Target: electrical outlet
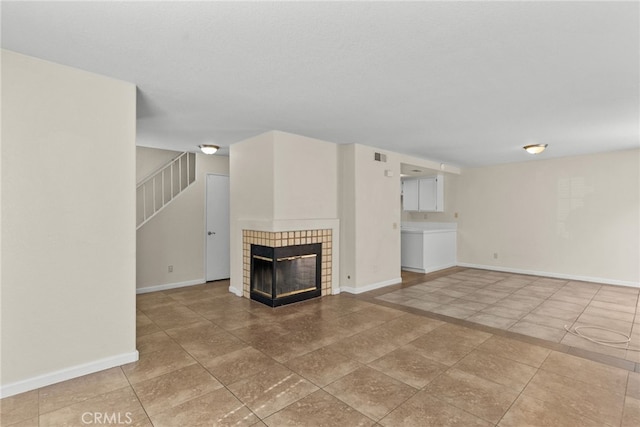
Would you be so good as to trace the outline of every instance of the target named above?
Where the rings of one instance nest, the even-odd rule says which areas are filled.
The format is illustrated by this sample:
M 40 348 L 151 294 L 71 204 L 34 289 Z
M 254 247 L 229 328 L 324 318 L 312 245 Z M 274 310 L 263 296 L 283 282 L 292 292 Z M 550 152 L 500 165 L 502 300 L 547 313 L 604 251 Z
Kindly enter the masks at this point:
M 169 265 L 168 267 L 168 271 L 169 273 L 173 272 L 173 265 Z
M 493 257 L 494 259 L 498 259 L 498 253 L 496 252 L 497 253 L 493 253 Z

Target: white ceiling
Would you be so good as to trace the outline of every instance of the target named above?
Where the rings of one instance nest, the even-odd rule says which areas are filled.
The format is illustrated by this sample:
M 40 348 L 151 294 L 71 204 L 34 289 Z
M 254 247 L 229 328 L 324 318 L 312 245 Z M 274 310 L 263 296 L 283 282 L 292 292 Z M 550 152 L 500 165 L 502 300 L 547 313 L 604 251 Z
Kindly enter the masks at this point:
M 2 46 L 11 50 L 135 83 L 138 87 L 138 146 L 194 151 L 201 142 L 225 146 L 274 128 L 339 143 L 357 143 L 462 166 L 479 166 L 533 159 L 520 148 L 527 143 L 549 143 L 545 158 L 639 147 L 640 4 L 636 2 L 145 2 L 4 2 L 2 6 Z

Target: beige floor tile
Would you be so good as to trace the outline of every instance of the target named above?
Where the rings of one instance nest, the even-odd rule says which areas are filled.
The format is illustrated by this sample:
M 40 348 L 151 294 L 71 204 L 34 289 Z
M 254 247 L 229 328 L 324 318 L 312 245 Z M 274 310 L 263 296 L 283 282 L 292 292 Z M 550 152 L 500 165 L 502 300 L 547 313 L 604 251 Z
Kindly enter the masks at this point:
M 423 387 L 443 372 L 447 370 L 448 366 L 424 357 L 417 353 L 415 347 L 409 345 L 398 349 L 368 364 L 368 366 L 373 368 L 383 373 L 418 389 Z
M 518 396 L 519 392 L 504 387 L 496 383 L 453 368 L 440 376 L 426 386 L 424 390 L 436 396 L 447 403 L 470 413 L 494 424 L 498 422 Z
M 192 399 L 203 395 L 222 387 L 222 384 L 215 379 L 211 374 L 198 364 L 194 364 L 155 378 L 140 382 L 133 385 L 134 389 L 140 400 L 146 412 L 150 415 L 159 413 Z
M 346 328 L 353 332 L 354 334 L 360 332 L 376 327 L 384 323 L 387 320 L 373 318 L 368 314 L 362 314 L 358 311 L 341 316 L 336 319 L 336 326 L 342 328 Z
M 613 393 L 607 389 L 599 388 L 578 380 L 557 374 L 542 369 L 532 378 L 522 394 L 547 402 L 551 402 L 566 408 L 571 411 L 579 413 L 588 418 L 599 422 L 603 424 L 620 425 L 624 400 L 624 396 Z
M 522 390 L 537 371 L 534 367 L 479 350 L 474 350 L 459 362 L 455 365 L 455 369 L 486 379 L 518 391 Z
M 218 314 L 211 316 L 203 315 L 208 319 L 215 323 L 215 325 L 225 330 L 230 331 L 255 325 L 264 323 L 264 319 L 246 311 L 235 311 L 223 316 Z
M 465 308 L 449 305 L 451 304 L 444 304 L 429 310 L 431 312 L 458 319 L 465 319 L 478 312 L 477 310 L 473 310 Z
M 164 306 L 175 304 L 175 300 L 171 299 L 166 293 L 162 292 L 152 292 L 150 293 L 140 294 L 136 296 L 136 309 L 144 311 L 150 310 Z
M 585 307 L 591 302 L 592 298 L 591 296 L 578 296 L 571 292 L 562 292 L 560 291 L 549 297 L 548 301 L 562 301 L 571 303 L 581 305 Z
M 563 308 L 546 306 L 541 305 L 530 312 L 533 314 L 559 319 L 569 323 L 574 322 L 580 315 L 581 311 L 567 311 Z
M 542 315 L 538 314 L 531 313 L 522 317 L 521 321 L 540 325 L 549 327 L 555 329 L 559 330 L 563 329 L 565 325 L 571 326 L 572 322 L 552 317 Z
M 170 298 L 183 305 L 187 305 L 202 302 L 212 302 L 213 300 L 212 296 L 208 293 L 201 289 L 192 289 L 197 287 L 195 286 L 190 286 L 184 290 L 168 293 L 168 295 Z
M 471 316 L 466 319 L 467 321 L 484 325 L 501 329 L 507 329 L 511 326 L 517 322 L 517 320 L 498 316 L 491 314 L 481 312 Z
M 14 424 L 20 421 L 26 421 L 38 416 L 39 412 L 39 394 L 38 390 L 31 391 L 4 398 L 0 400 L 0 425 L 7 425 Z
M 259 418 L 254 414 L 230 392 L 225 388 L 221 388 L 197 398 L 189 400 L 177 406 L 165 411 L 151 416 L 154 427 L 171 427 L 240 426 L 252 426 L 258 422 Z
M 601 317 L 585 313 L 580 315 L 573 326 L 594 326 L 620 332 L 623 334 L 629 334 L 632 329 L 633 323 L 621 320 Z M 604 330 L 591 329 L 589 332 L 590 336 L 594 335 L 598 338 L 600 334 L 605 339 L 612 339 L 616 340 L 621 338 L 620 334 L 616 334 L 612 332 L 602 331 Z M 616 335 L 614 338 L 611 338 L 611 334 Z
M 419 299 L 413 299 L 409 301 L 401 304 L 405 306 L 414 308 L 425 311 L 430 311 L 435 308 L 440 306 L 442 304 L 435 302 L 431 302 Z
M 21 421 L 17 421 L 19 422 L 10 425 L 10 427 L 39 427 L 39 420 L 38 416 L 33 418 L 28 419 Z M 4 424 L 0 424 L 4 427 L 6 425 Z M 9 427 L 8 424 L 7 427 Z
M 48 386 L 39 389 L 39 413 L 42 414 L 86 400 L 107 392 L 119 389 L 123 387 L 129 386 L 127 379 L 120 368 L 116 367 Z
M 608 311 L 628 313 L 635 314 L 636 312 L 636 307 L 632 306 L 628 306 L 600 301 L 591 301 L 587 307 L 588 308 L 596 308 L 603 309 Z
M 590 384 L 598 388 L 606 389 L 617 394 L 624 394 L 627 384 L 628 371 L 588 360 L 578 357 L 553 351 L 541 366 L 541 369 L 561 375 Z
M 601 290 L 594 296 L 592 301 L 598 301 L 612 303 L 623 306 L 627 306 L 632 307 L 636 305 L 638 300 L 637 295 L 636 296 L 614 292 L 606 292 Z
M 552 401 L 548 402 L 533 398 L 522 394 L 504 416 L 498 424 L 499 427 L 522 427 L 526 426 L 569 427 L 601 427 L 602 423 L 586 418 L 581 414 L 569 408 L 554 404 Z
M 630 397 L 640 400 L 640 372 L 629 372 L 628 380 L 627 385 L 626 394 Z
M 555 328 L 524 321 L 520 321 L 507 329 L 510 331 L 555 342 L 560 342 L 567 332 L 563 329 Z
M 362 363 L 368 363 L 400 347 L 396 344 L 388 341 L 377 333 L 377 329 L 365 331 L 355 335 L 341 340 L 328 346 L 329 349 L 337 352 L 347 357 Z
M 302 426 L 316 426 L 320 427 L 324 426 L 328 427 L 337 426 L 373 426 L 375 422 L 338 399 L 322 390 L 319 390 L 295 402 L 264 420 L 265 424 L 271 427 Z
M 208 365 L 213 359 L 240 349 L 246 347 L 246 343 L 228 332 L 222 331 L 207 338 L 195 339 L 180 345 L 194 358 L 204 365 Z
M 513 339 L 497 336 L 493 336 L 478 346 L 478 350 L 491 354 L 505 358 L 534 367 L 540 367 L 551 351 L 551 350 L 538 346 L 526 343 Z
M 228 386 L 229 390 L 260 418 L 263 419 L 315 391 L 319 388 L 283 366 L 276 367 L 262 372 L 249 378 L 239 381 Z
M 242 379 L 247 378 L 276 365 L 277 362 L 263 353 L 251 347 L 245 347 L 240 349 L 206 361 L 204 367 L 216 377 L 220 381 L 226 385 L 236 382 Z
M 494 425 L 460 409 L 448 404 L 424 391 L 420 391 L 385 417 L 379 422 L 382 426 L 393 427 L 399 426 L 408 427 L 488 427 Z
M 143 312 L 158 326 L 162 329 L 172 328 L 205 320 L 200 315 L 184 306 L 175 303 L 174 305 L 164 306 L 143 311 Z
M 622 427 L 637 427 L 640 423 L 640 400 L 632 398 L 627 396 L 625 399 L 624 411 L 623 412 Z
M 170 337 L 163 331 L 158 331 L 150 334 L 137 337 L 136 342 L 136 347 L 140 355 L 160 350 L 165 350 L 171 348 L 180 349 L 180 346 Z
M 153 378 L 193 364 L 197 363 L 187 352 L 181 349 L 170 348 L 170 349 L 141 354 L 139 360 L 122 366 L 122 370 L 131 384 L 133 384 Z
M 174 340 L 180 344 L 187 344 L 193 341 L 198 341 L 207 339 L 217 335 L 223 333 L 223 330 L 210 321 L 202 318 L 200 318 L 197 322 L 182 326 L 166 328 L 165 332 Z
M 500 305 L 500 301 L 496 304 L 488 307 L 482 310 L 481 313 L 488 314 L 501 317 L 515 320 L 519 320 L 524 316 L 529 313 L 529 310 L 515 308 L 511 307 L 512 304 L 508 307 Z
M 138 337 L 157 332 L 162 330 L 154 323 L 144 314 L 141 313 L 136 315 L 136 336 Z
M 377 421 L 386 415 L 414 394 L 416 389 L 368 367 L 362 367 L 327 386 L 325 390 L 363 414 Z
M 41 414 L 39 418 L 39 426 L 44 427 L 75 426 L 97 424 L 117 424 L 128 425 L 136 423 L 143 423 L 148 420 L 146 415 L 138 399 L 129 385 L 116 390 L 111 391 L 57 410 Z
M 319 387 L 323 387 L 332 382 L 346 375 L 362 366 L 360 363 L 351 358 L 325 347 L 287 361 L 285 365 L 293 371 L 312 382 Z
M 409 344 L 416 349 L 419 354 L 430 359 L 448 366 L 452 366 L 475 348 L 471 345 L 467 345 L 455 339 L 443 340 L 436 336 L 431 336 L 428 334 L 413 341 Z
M 568 346 L 591 351 L 619 358 L 624 359 L 626 355 L 626 350 L 604 346 L 595 343 L 580 337 L 567 333 L 563 339 L 561 340 L 561 344 L 564 344 Z
M 520 312 L 529 312 L 537 307 L 545 301 L 544 299 L 540 298 L 524 296 L 518 296 L 510 295 L 510 296 L 500 300 L 494 303 L 491 307 L 502 307 L 506 308 Z M 518 315 L 521 313 L 516 313 L 514 314 Z

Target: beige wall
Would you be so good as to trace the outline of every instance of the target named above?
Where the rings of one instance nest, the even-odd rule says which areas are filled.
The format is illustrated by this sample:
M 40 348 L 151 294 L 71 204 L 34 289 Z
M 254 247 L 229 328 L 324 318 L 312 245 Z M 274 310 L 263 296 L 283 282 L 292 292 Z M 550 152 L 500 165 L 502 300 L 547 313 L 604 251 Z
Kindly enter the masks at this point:
M 137 265 L 136 280 L 138 291 L 146 291 L 168 287 L 201 283 L 205 281 L 205 225 L 206 173 L 229 175 L 229 158 L 223 156 L 196 154 L 196 181 L 148 222 L 137 231 Z M 148 173 L 138 173 L 143 177 L 177 156 L 177 152 L 147 148 L 137 148 L 137 163 L 148 169 Z M 168 271 L 168 265 L 173 265 L 173 272 Z
M 8 395 L 137 359 L 135 344 L 135 137 L 136 97 L 134 85 L 2 50 L 2 184 L 1 371 L 2 394 Z
M 341 210 L 347 221 L 352 222 L 353 230 L 343 225 L 343 233 L 355 240 L 350 241 L 343 238 L 344 249 L 348 251 L 347 257 L 343 257 L 345 264 L 341 266 L 341 288 L 346 291 L 358 293 L 373 288 L 398 282 L 400 278 L 400 176 L 400 167 L 399 156 L 395 153 L 383 151 L 363 145 L 355 144 L 352 153 L 347 149 L 343 167 L 346 171 L 342 176 L 348 179 L 340 185 L 346 195 L 341 198 Z M 374 152 L 386 154 L 387 162 L 374 161 Z M 353 259 L 353 264 L 347 264 L 349 258 Z M 390 171 L 391 176 L 386 176 L 384 171 Z
M 639 209 L 640 189 L 640 150 L 633 150 L 503 165 L 466 170 L 461 174 L 458 190 L 460 216 L 458 226 L 458 263 L 504 269 L 514 269 L 559 276 L 580 277 L 584 279 L 639 286 L 640 277 L 639 267 L 640 251 L 640 213 Z
M 337 218 L 337 144 L 282 132 L 274 132 L 276 143 L 274 147 L 274 219 L 282 219 Z
M 337 180 L 337 144 L 278 131 L 271 131 L 230 146 L 231 224 L 231 288 L 239 295 L 243 287 L 242 274 L 242 229 L 266 231 L 305 230 L 332 228 L 335 241 L 339 241 Z M 339 250 L 335 249 L 333 254 L 336 258 L 333 277 L 337 280 Z
M 138 183 L 147 178 L 152 174 L 156 172 L 159 168 L 164 166 L 181 154 L 182 152 L 144 147 L 136 147 L 136 182 Z

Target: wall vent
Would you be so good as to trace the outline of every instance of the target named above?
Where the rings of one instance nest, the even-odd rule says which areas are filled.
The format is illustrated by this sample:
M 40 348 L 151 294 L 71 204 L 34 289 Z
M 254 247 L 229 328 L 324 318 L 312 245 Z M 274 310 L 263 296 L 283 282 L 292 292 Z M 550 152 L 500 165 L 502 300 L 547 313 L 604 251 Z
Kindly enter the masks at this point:
M 375 152 L 374 155 L 374 160 L 376 161 L 385 162 L 387 161 L 387 157 L 386 155 L 381 153 Z

